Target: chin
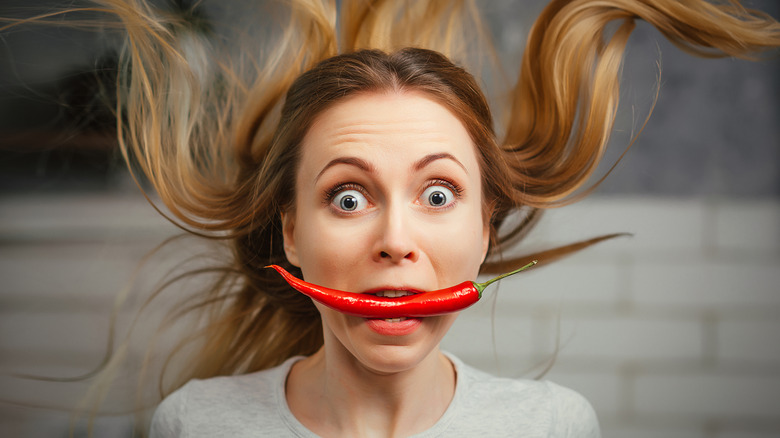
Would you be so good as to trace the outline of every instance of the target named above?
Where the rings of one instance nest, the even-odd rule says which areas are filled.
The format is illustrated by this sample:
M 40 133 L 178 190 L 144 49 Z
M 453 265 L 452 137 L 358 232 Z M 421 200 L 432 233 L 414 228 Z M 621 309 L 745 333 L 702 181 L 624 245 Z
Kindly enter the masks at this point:
M 427 360 L 435 360 L 439 351 L 439 344 L 457 317 L 457 313 L 434 317 L 420 318 L 417 325 L 402 323 L 401 326 L 412 325 L 411 329 L 400 327 L 397 332 L 403 335 L 393 335 L 393 330 L 386 327 L 387 324 L 379 323 L 386 326 L 377 328 L 372 322 L 363 318 L 344 315 L 332 310 L 319 306 L 323 321 L 326 355 L 336 355 L 330 359 L 336 359 L 337 363 L 348 364 L 381 375 L 401 373 L 413 369 Z
M 432 346 L 388 345 L 377 345 L 354 352 L 355 359 L 366 369 L 374 373 L 382 375 L 389 375 L 401 373 L 414 369 L 426 360 L 435 359 L 438 355 L 439 351 L 438 344 Z
M 455 314 L 442 317 L 423 318 L 418 330 L 407 336 L 384 336 L 376 333 L 364 323 L 361 332 L 367 335 L 361 339 L 352 338 L 353 341 L 364 341 L 352 344 L 352 352 L 354 357 L 367 368 L 382 374 L 398 373 L 412 369 L 422 363 L 427 359 L 435 360 L 439 352 L 439 343 L 455 319 Z

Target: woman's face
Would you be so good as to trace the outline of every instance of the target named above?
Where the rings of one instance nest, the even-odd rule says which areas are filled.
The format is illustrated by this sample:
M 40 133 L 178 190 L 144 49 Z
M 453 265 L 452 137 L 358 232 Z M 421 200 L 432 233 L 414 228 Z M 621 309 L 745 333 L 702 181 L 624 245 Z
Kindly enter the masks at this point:
M 319 116 L 304 138 L 296 183 L 295 209 L 284 216 L 285 251 L 290 262 L 302 269 L 305 280 L 328 287 L 359 293 L 382 290 L 423 292 L 444 288 L 475 278 L 488 248 L 488 226 L 483 221 L 481 179 L 475 147 L 462 123 L 444 107 L 419 92 L 389 92 L 356 95 L 338 103 Z M 391 373 L 411 368 L 434 351 L 454 320 L 455 314 L 433 317 L 396 320 L 374 320 L 345 315 L 318 304 L 324 325 L 326 354 L 336 354 L 376 372 Z

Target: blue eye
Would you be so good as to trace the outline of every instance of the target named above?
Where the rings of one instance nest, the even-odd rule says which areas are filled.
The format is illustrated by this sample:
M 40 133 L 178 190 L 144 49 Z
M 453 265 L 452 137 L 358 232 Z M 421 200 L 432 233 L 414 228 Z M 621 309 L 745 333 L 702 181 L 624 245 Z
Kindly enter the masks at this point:
M 340 210 L 348 212 L 353 212 L 362 210 L 368 206 L 368 202 L 363 194 L 356 190 L 345 190 L 335 195 L 331 202 L 333 206 Z
M 439 185 L 435 185 L 427 188 L 421 195 L 420 200 L 423 204 L 433 207 L 438 208 L 449 206 L 455 199 L 455 195 L 452 190 L 444 186 Z

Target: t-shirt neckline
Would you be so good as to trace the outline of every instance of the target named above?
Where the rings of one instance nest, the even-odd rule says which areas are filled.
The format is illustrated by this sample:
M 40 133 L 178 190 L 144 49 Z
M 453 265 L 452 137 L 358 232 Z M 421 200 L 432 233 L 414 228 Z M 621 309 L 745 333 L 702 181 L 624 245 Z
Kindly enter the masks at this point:
M 273 371 L 277 374 L 273 380 L 277 383 L 274 391 L 277 410 L 280 417 L 290 430 L 297 436 L 303 438 L 315 438 L 319 437 L 303 425 L 294 415 L 290 409 L 286 399 L 286 382 L 293 364 L 305 358 L 305 356 L 295 356 L 288 359 Z M 450 423 L 456 418 L 457 412 L 466 391 L 467 382 L 463 377 L 464 364 L 456 357 L 446 352 L 442 352 L 453 365 L 456 377 L 455 392 L 449 405 L 437 422 L 430 428 L 412 437 L 417 438 L 430 438 L 443 435 Z

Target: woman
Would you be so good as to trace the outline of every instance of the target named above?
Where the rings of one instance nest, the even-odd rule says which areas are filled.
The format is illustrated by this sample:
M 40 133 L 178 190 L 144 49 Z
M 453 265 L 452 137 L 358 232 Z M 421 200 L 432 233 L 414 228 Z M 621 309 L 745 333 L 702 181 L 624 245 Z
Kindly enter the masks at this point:
M 344 1 L 338 11 L 334 2 L 291 2 L 290 19 L 273 51 L 242 81 L 243 67 L 224 57 L 225 47 L 209 48 L 209 41 L 188 21 L 134 0 L 103 0 L 100 10 L 117 16 L 127 35 L 118 109 L 120 142 L 130 164 L 141 168 L 179 224 L 194 234 L 231 241 L 233 256 L 211 288 L 182 304 L 179 314 L 199 309 L 206 320 L 190 338 L 196 350 L 163 388 L 163 402 L 152 421 L 152 436 L 409 436 L 599 436 L 598 423 L 590 405 L 578 394 L 547 382 L 504 380 L 488 376 L 439 351 L 438 344 L 457 315 L 416 318 L 367 319 L 341 314 L 294 291 L 267 265 L 278 264 L 308 281 L 345 291 L 393 296 L 445 288 L 484 273 L 504 272 L 534 258 L 547 261 L 592 242 L 517 259 L 501 260 L 502 247 L 516 243 L 535 221 L 537 209 L 573 202 L 589 192 L 584 186 L 603 155 L 617 108 L 621 58 L 636 17 L 650 22 L 675 43 L 700 56 L 749 56 L 780 44 L 780 24 L 767 16 L 732 5 L 716 6 L 703 1 L 649 0 L 552 1 L 538 19 L 529 36 L 517 85 L 510 90 L 511 107 L 500 139 L 478 82 L 450 60 L 468 61 L 473 38 L 462 29 L 483 29 L 472 2 Z M 516 226 L 503 226 L 508 215 L 519 212 L 522 218 Z
M 291 126 L 294 139 L 276 138 L 284 151 L 298 149 L 296 159 L 290 160 L 287 192 L 278 198 L 286 264 L 299 268 L 306 280 L 342 290 L 395 296 L 441 289 L 476 277 L 488 251 L 495 198 L 505 175 L 487 180 L 486 175 L 507 169 L 489 169 L 497 149 L 491 127 L 490 110 L 471 77 L 435 51 L 407 49 L 389 55 L 376 51 L 361 51 L 331 58 L 301 76 L 291 87 L 279 126 Z M 493 379 L 440 352 L 437 346 L 456 317 L 454 313 L 434 317 L 375 319 L 349 316 L 315 302 L 321 321 L 323 344 L 313 355 L 287 360 L 281 367 L 242 376 L 189 383 L 163 402 L 152 425 L 152 436 L 256 436 L 408 436 L 420 433 L 445 436 L 508 435 L 598 436 L 598 425 L 591 408 L 579 395 L 549 383 Z M 276 260 L 259 259 L 252 263 L 268 263 Z

